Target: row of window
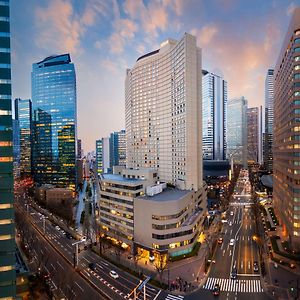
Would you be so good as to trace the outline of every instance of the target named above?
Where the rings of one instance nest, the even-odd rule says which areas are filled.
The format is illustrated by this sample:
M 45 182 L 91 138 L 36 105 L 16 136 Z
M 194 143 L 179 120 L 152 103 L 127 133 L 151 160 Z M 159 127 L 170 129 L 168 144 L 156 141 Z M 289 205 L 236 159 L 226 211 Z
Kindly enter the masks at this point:
M 176 214 L 170 215 L 160 216 L 156 215 L 152 215 L 152 219 L 155 220 L 166 220 L 175 219 L 181 216 L 182 214 L 188 210 L 189 206 L 186 206 L 185 208 L 178 213 Z

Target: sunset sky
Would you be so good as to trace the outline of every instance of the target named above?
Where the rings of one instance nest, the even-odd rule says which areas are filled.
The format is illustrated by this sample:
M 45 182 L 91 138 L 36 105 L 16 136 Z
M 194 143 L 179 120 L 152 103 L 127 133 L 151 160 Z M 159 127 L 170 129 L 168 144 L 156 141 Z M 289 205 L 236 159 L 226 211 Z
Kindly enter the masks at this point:
M 300 1 L 280 0 L 163 0 L 146 1 L 130 0 L 125 1 L 117 0 L 11 0 L 12 73 L 13 97 L 31 98 L 31 64 L 53 54 L 70 53 L 76 68 L 77 84 L 78 137 L 82 139 L 85 152 L 95 150 L 95 139 L 107 136 L 110 132 L 124 129 L 124 84 L 126 68 L 132 67 L 138 56 L 157 49 L 162 41 L 169 37 L 179 39 L 187 32 L 194 34 L 203 52 L 203 68 L 221 73 L 228 82 L 228 98 L 244 95 L 248 100 L 250 107 L 264 104 L 264 80 L 267 69 L 274 66 L 294 7 L 300 5 Z

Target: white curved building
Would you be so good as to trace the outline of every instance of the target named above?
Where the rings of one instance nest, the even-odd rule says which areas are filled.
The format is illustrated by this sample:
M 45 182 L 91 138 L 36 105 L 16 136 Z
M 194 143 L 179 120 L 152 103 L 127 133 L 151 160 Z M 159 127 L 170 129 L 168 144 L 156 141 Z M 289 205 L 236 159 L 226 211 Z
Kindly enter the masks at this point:
M 196 37 L 186 33 L 180 41 L 169 39 L 161 44 L 160 49 L 153 51 L 138 58 L 133 68 L 127 71 L 125 92 L 126 100 L 126 115 L 127 167 L 132 168 L 147 167 L 158 169 L 158 180 L 170 183 L 182 189 L 193 189 L 197 191 L 203 187 L 202 176 L 202 95 L 201 91 L 202 81 L 201 49 L 196 46 Z

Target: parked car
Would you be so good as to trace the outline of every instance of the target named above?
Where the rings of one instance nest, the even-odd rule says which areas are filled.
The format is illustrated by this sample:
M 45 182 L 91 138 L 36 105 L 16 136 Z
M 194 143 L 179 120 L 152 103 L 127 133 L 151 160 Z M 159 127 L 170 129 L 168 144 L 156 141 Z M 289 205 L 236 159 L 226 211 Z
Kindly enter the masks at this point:
M 218 239 L 218 244 L 222 244 L 223 243 L 223 239 L 224 238 L 220 237 Z
M 230 246 L 234 246 L 235 242 L 235 239 L 230 239 L 230 243 L 229 244 Z

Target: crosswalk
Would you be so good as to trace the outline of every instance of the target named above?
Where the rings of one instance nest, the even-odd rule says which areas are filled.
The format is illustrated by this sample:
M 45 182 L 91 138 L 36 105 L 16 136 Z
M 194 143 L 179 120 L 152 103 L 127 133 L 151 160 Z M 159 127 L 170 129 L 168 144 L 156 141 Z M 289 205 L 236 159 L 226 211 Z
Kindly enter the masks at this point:
M 255 279 L 248 280 L 238 279 L 234 280 L 226 278 L 227 279 L 221 278 L 214 278 L 208 277 L 207 281 L 203 288 L 206 289 L 212 290 L 214 288 L 215 284 L 219 284 L 220 288 L 221 291 L 234 292 L 256 293 L 260 293 L 263 292 L 263 288 L 262 288 L 260 280 L 253 280 Z
M 174 295 L 168 294 L 166 298 L 164 299 L 167 300 L 183 300 L 184 298 L 184 296 L 180 295 Z

